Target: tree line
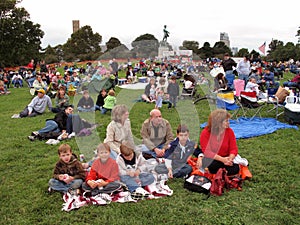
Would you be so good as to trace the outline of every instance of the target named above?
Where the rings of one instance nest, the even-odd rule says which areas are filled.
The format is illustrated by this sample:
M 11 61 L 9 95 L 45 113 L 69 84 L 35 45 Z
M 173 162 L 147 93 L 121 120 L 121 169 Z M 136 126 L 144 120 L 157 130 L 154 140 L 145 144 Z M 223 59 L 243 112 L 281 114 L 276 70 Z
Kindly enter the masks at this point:
M 64 61 L 70 62 L 75 61 L 96 60 L 116 58 L 153 58 L 157 56 L 160 43 L 154 35 L 146 33 L 139 36 L 131 43 L 131 49 L 121 43 L 119 39 L 115 37 L 111 37 L 105 45 L 101 45 L 102 41 L 102 36 L 98 33 L 93 31 L 89 25 L 84 26 L 72 34 L 64 44 L 60 44 L 53 47 L 49 45 L 45 48 L 41 48 L 41 40 L 44 34 L 39 24 L 34 24 L 30 19 L 30 15 L 24 8 L 15 6 L 23 0 L 2 0 L 0 4 L 0 67 L 18 66 L 27 64 L 30 59 L 40 60 L 44 60 L 48 63 L 54 63 Z M 205 42 L 201 48 L 199 42 L 191 40 L 185 40 L 178 49 L 184 49 L 193 50 L 193 59 L 222 58 L 224 53 L 228 53 L 233 55 L 230 48 L 220 41 L 211 46 L 209 42 Z M 290 59 L 300 60 L 300 28 L 295 35 L 299 37 L 299 42 L 296 44 L 289 42 L 285 44 L 279 40 L 272 40 L 269 45 L 269 49 L 266 56 L 262 57 L 268 61 L 286 61 Z M 242 57 L 246 55 L 256 58 L 261 54 L 253 49 L 250 53 L 247 48 L 241 48 L 234 56 L 238 57 Z M 172 46 L 167 43 L 168 50 L 172 50 Z

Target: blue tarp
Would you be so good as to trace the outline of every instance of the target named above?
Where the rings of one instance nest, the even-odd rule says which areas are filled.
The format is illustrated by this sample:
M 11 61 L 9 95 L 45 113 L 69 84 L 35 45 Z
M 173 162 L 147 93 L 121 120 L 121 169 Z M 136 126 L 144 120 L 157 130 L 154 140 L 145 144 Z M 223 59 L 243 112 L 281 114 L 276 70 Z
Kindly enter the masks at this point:
M 285 123 L 280 122 L 277 120 L 273 118 L 260 118 L 256 117 L 252 119 L 242 117 L 237 120 L 230 120 L 230 126 L 233 130 L 237 139 L 254 137 L 272 133 L 279 129 L 283 129 L 292 128 L 298 130 L 298 127 L 294 125 L 290 125 Z M 203 128 L 207 125 L 204 123 L 199 126 Z

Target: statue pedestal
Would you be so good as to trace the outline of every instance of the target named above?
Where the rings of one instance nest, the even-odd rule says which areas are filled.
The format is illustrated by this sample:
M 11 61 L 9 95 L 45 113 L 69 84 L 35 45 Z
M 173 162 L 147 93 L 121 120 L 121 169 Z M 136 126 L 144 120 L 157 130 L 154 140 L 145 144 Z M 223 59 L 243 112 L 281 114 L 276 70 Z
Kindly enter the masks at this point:
M 169 51 L 169 48 L 165 46 L 159 46 L 158 51 L 158 58 L 162 59 L 163 58 L 164 58 L 163 52 L 165 51 Z

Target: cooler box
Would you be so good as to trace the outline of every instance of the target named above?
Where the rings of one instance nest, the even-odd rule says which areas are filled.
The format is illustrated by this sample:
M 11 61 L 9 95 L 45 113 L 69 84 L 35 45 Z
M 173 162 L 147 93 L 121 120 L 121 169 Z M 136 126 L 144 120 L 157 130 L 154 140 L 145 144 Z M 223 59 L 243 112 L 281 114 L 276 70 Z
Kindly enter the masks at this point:
M 140 83 L 147 83 L 147 77 L 139 77 L 138 80 Z
M 284 117 L 286 121 L 290 124 L 300 124 L 300 104 L 286 104 L 284 110 Z

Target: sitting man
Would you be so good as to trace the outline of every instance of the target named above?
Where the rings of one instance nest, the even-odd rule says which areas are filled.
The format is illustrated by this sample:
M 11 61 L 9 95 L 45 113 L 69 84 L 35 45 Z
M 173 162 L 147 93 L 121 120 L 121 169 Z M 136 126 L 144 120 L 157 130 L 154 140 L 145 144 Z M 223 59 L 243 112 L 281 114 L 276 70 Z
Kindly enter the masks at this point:
M 295 75 L 290 81 L 283 82 L 283 86 L 286 87 L 292 88 L 296 88 L 300 89 L 300 74 Z
M 271 88 L 269 87 L 279 88 L 279 82 L 276 82 L 274 77 L 274 73 L 270 71 L 270 68 L 268 67 L 266 67 L 263 75 L 262 78 L 261 82 L 265 84 L 266 85 L 266 89 Z
M 42 79 L 41 75 L 37 75 L 35 80 L 34 81 L 32 85 L 35 90 L 44 89 L 46 92 L 47 88 L 47 85 Z
M 48 107 L 51 112 L 52 108 L 52 104 L 51 99 L 48 95 L 45 95 L 45 91 L 44 89 L 40 89 L 36 92 L 38 93 L 32 100 L 25 108 L 20 114 L 15 114 L 11 117 L 14 118 L 33 117 L 39 115 L 41 115 L 45 110 L 48 105 Z
M 84 90 L 82 98 L 79 101 L 77 105 L 77 108 L 79 112 L 90 112 L 95 111 L 95 107 L 93 99 L 90 96 L 88 90 Z
M 150 118 L 146 119 L 143 124 L 141 130 L 141 135 L 143 140 L 142 151 L 145 158 L 150 158 L 163 157 L 165 153 L 165 150 L 168 149 L 169 145 L 174 139 L 171 126 L 169 122 L 165 119 L 162 118 L 160 110 L 156 109 L 153 109 L 150 113 Z

